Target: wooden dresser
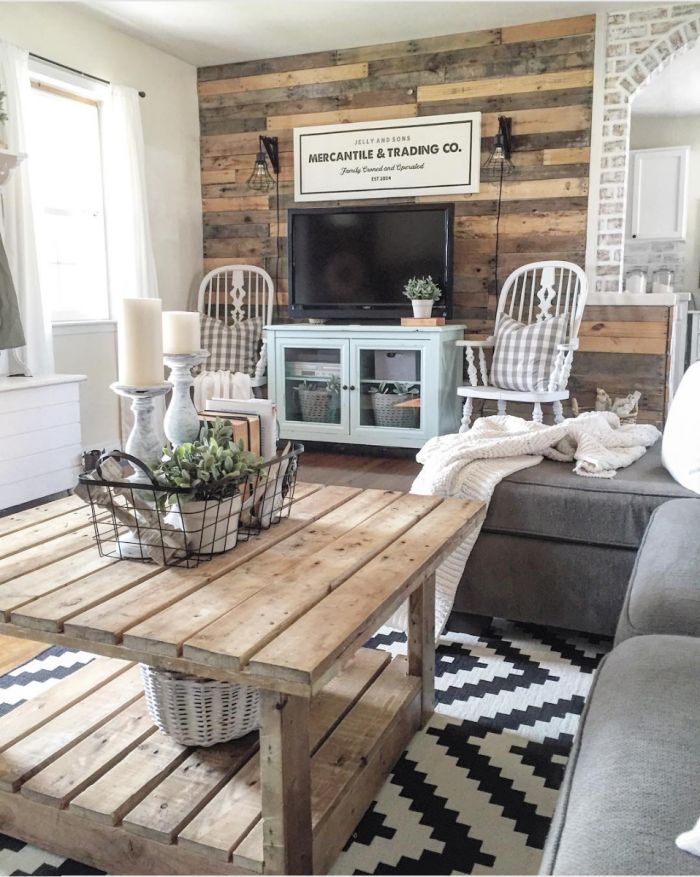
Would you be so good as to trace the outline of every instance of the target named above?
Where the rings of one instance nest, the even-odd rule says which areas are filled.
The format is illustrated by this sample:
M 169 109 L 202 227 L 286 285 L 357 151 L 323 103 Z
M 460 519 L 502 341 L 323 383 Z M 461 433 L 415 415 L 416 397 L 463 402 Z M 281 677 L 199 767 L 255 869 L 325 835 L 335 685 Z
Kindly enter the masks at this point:
M 87 378 L 83 375 L 64 375 L 56 374 L 38 377 L 0 377 L 0 511 L 72 488 L 76 483 L 82 449 L 80 420 L 79 385 Z

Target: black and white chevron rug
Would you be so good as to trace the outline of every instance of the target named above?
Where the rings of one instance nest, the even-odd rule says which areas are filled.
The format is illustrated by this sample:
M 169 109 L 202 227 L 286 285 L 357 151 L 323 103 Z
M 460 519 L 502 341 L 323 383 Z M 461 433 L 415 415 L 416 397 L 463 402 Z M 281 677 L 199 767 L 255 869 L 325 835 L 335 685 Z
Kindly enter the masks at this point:
M 333 871 L 342 874 L 537 874 L 542 849 L 574 735 L 596 665 L 611 645 L 608 640 L 552 629 L 497 620 L 481 624 L 454 616 L 439 646 L 436 673 L 437 711 L 427 728 L 416 736 L 357 829 Z M 0 678 L 0 716 L 85 664 L 91 656 L 83 652 L 69 652 L 55 647 Z M 0 835 L 0 875 L 56 875 L 97 873 L 93 869 Z M 400 635 L 382 631 L 371 644 L 398 654 L 406 650 Z

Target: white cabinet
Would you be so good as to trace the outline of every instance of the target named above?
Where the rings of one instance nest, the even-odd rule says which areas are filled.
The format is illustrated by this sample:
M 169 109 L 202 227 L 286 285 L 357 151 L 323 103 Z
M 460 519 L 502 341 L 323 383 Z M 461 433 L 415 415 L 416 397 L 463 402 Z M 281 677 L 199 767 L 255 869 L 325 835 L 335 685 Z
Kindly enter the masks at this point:
M 269 397 L 277 403 L 281 438 L 415 448 L 433 436 L 458 431 L 460 408 L 456 388 L 461 379 L 461 358 L 454 342 L 464 337 L 464 325 L 418 328 L 394 326 L 327 326 L 294 324 L 267 326 L 269 364 L 268 371 Z
M 627 237 L 638 240 L 684 240 L 686 235 L 687 209 L 687 179 L 690 148 L 686 147 L 660 148 L 631 150 L 628 208 Z
M 75 487 L 80 466 L 81 444 L 79 394 L 79 384 L 86 379 L 84 375 L 52 375 L 43 377 L 0 377 L 0 510 L 48 496 Z

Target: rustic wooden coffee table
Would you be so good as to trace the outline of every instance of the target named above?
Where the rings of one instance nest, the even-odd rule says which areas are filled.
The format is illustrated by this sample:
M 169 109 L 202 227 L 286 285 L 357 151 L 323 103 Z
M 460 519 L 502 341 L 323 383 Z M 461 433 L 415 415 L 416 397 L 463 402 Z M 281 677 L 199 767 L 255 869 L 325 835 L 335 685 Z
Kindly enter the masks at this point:
M 0 831 L 114 873 L 326 873 L 398 757 L 434 707 L 434 570 L 483 517 L 483 504 L 381 491 L 299 483 L 290 518 L 226 554 L 188 570 L 99 557 L 86 508 L 74 496 L 0 520 L 0 633 L 81 649 L 102 656 L 0 720 Z M 136 663 L 257 685 L 261 692 L 261 733 L 208 749 L 186 748 L 158 732 L 148 716 Z M 410 622 L 407 660 L 362 647 L 366 640 L 408 597 Z

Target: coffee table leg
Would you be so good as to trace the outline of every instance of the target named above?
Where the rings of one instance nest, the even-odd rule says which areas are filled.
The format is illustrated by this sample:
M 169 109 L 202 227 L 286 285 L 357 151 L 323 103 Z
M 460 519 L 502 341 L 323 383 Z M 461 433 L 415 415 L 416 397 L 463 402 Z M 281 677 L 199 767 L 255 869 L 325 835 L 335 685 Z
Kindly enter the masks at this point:
M 261 695 L 260 755 L 263 829 L 264 839 L 264 872 L 272 874 L 313 874 L 310 787 L 309 699 L 262 690 Z
M 408 660 L 408 674 L 420 677 L 422 682 L 422 725 L 426 724 L 434 712 L 435 636 L 435 576 L 432 575 L 418 588 L 412 593 L 409 599 Z

